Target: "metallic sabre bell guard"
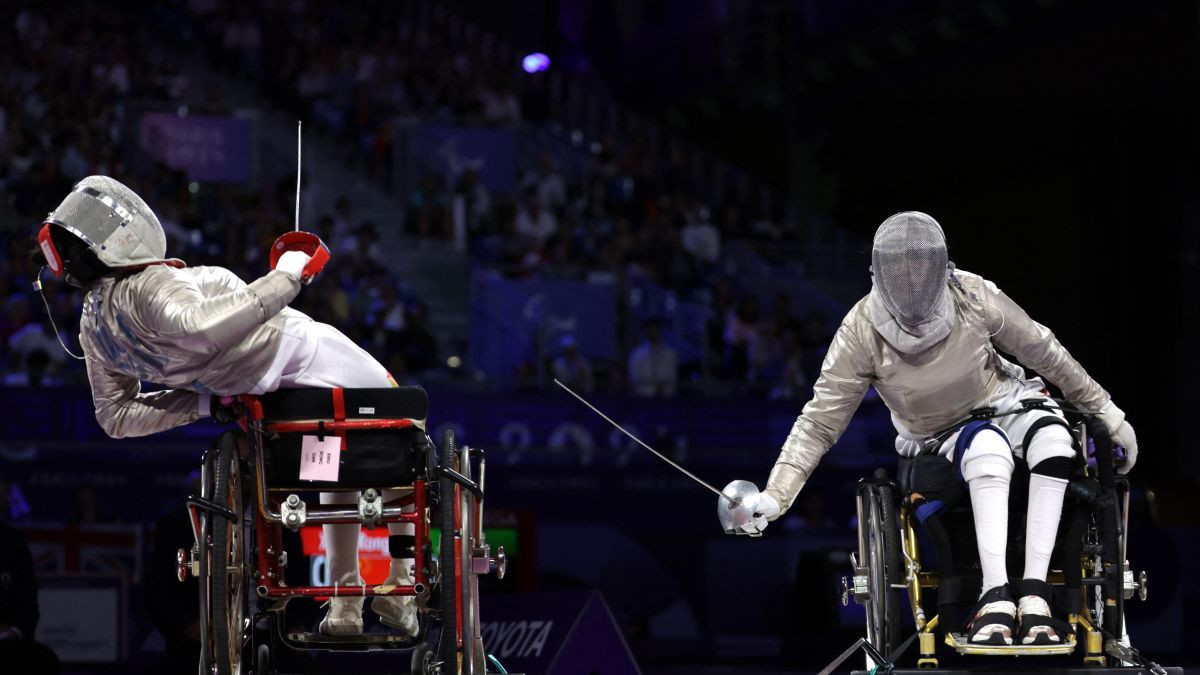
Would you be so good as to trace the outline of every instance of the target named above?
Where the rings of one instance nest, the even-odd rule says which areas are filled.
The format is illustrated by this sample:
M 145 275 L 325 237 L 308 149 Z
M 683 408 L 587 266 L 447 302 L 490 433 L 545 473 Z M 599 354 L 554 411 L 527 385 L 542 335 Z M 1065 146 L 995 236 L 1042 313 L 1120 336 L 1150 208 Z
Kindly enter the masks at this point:
M 761 532 L 748 532 L 742 527 L 755 519 L 760 492 L 755 484 L 744 480 L 733 480 L 722 491 L 722 497 L 718 499 L 717 507 L 718 519 L 726 534 L 749 535 L 755 537 L 761 536 Z

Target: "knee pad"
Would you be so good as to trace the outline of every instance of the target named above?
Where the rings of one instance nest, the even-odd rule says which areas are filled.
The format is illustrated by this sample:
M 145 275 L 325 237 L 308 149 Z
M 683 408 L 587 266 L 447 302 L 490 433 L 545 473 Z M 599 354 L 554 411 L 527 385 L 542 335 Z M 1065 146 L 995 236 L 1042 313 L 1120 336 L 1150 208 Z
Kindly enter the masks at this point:
M 1069 479 L 1074 469 L 1077 454 L 1073 446 L 1070 433 L 1064 425 L 1054 424 L 1039 429 L 1032 435 L 1025 448 L 1025 458 L 1031 472 L 1059 479 Z
M 1014 462 L 1011 448 L 1007 439 L 1001 432 L 993 428 L 984 428 L 975 433 L 961 459 L 961 472 L 964 479 L 968 482 L 975 478 L 986 476 L 1010 478 L 1014 468 Z

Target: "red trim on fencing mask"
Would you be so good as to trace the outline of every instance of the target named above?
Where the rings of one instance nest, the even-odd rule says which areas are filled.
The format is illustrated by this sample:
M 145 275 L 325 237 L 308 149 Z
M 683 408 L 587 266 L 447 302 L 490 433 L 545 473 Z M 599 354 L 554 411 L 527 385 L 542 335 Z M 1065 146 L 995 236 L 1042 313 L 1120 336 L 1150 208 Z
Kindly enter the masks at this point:
M 64 267 L 61 257 L 54 244 L 51 237 L 51 229 L 52 225 L 49 223 L 44 223 L 37 237 L 39 246 L 54 276 L 60 278 L 64 276 Z

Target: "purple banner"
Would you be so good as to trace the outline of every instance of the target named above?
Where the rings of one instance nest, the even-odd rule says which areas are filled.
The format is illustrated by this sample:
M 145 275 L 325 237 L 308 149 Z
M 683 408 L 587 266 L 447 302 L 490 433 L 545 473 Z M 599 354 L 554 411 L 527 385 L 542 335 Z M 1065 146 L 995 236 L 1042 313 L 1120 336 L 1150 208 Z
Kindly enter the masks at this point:
M 434 171 L 444 176 L 455 178 L 467 169 L 474 169 L 478 174 L 480 183 L 493 192 L 511 194 L 515 188 L 515 167 L 516 145 L 514 133 L 510 130 L 457 127 L 419 127 L 408 132 L 408 150 L 410 157 L 426 171 Z
M 224 116 L 190 116 L 182 117 L 168 113 L 143 113 L 138 134 L 140 147 L 154 158 L 175 169 L 186 171 L 190 180 L 240 183 L 250 181 L 251 170 L 250 121 Z

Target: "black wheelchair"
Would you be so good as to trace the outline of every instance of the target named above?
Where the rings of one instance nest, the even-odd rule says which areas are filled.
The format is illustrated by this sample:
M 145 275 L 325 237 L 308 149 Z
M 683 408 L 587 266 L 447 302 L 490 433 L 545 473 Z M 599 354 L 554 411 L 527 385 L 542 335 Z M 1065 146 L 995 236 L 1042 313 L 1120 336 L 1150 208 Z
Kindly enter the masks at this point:
M 849 555 L 854 575 L 842 579 L 842 604 L 852 599 L 866 609 L 867 670 L 894 667 L 913 640 L 917 640 L 917 668 L 939 668 L 939 663 L 957 655 L 1022 656 L 1082 655 L 1082 662 L 1093 667 L 1141 663 L 1141 656 L 1131 647 L 1124 620 L 1124 603 L 1135 595 L 1146 599 L 1147 573 L 1133 574 L 1126 553 L 1130 485 L 1124 477 L 1116 473 L 1113 443 L 1105 427 L 1096 419 L 1068 416 L 1080 461 L 1068 487 L 1049 576 L 1058 615 L 1066 615 L 1072 631 L 1063 643 L 1052 645 L 981 645 L 968 643 L 961 627 L 979 595 L 982 582 L 969 497 L 933 514 L 924 511 L 919 535 L 916 516 L 924 498 L 911 490 L 912 460 L 900 459 L 899 480 L 893 481 L 882 468 L 856 487 L 858 527 L 857 552 Z M 1018 460 L 1010 490 L 1009 569 L 1021 569 L 1029 470 Z M 935 564 L 922 555 L 922 546 L 931 546 Z M 1088 463 L 1089 438 L 1095 447 L 1095 462 Z M 928 592 L 936 593 L 936 602 L 930 602 Z
M 187 500 L 196 544 L 178 552 L 178 575 L 181 581 L 190 573 L 200 580 L 201 673 L 217 675 L 271 674 L 280 649 L 346 651 L 410 650 L 411 673 L 444 675 L 487 673 L 488 659 L 480 633 L 478 575 L 493 573 L 503 576 L 506 565 L 503 547 L 492 553 L 482 530 L 485 461 L 483 451 L 457 446 L 453 432 L 447 432 L 439 449 L 425 434 L 428 400 L 423 388 L 403 387 L 387 389 L 298 389 L 238 398 L 244 409 L 240 433 L 226 432 L 203 458 L 201 495 Z M 296 532 L 305 524 L 358 523 L 373 528 L 396 522 L 412 523 L 414 537 L 391 537 L 391 557 L 415 560 L 412 585 L 297 586 L 286 583 L 283 527 Z M 340 636 L 290 630 L 284 622 L 284 611 L 291 600 L 351 596 L 377 597 L 386 595 L 414 597 L 418 610 L 419 633 L 414 636 L 380 633 Z M 340 458 L 336 482 L 301 480 L 303 438 L 313 437 L 338 439 Z M 359 492 L 357 504 L 318 504 L 313 492 Z M 432 532 L 435 523 L 443 534 L 434 556 Z M 385 502 L 384 490 L 393 491 L 401 496 Z

